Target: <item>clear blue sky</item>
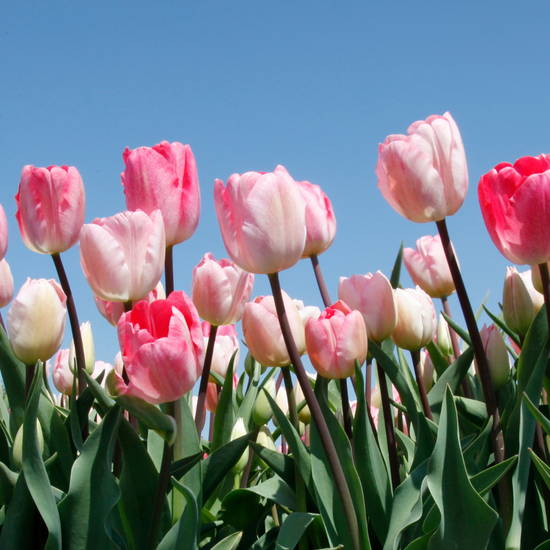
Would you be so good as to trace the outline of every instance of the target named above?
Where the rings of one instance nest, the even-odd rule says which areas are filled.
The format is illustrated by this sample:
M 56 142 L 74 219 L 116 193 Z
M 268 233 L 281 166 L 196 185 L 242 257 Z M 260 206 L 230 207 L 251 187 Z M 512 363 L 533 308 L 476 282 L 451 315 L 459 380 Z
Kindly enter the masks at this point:
M 484 227 L 477 200 L 478 178 L 501 161 L 514 162 L 518 157 L 550 152 L 550 32 L 550 4 L 539 2 L 405 2 L 265 1 L 115 1 L 75 2 L 57 1 L 4 3 L 0 10 L 0 199 L 9 220 L 10 242 L 7 258 L 18 290 L 27 277 L 56 277 L 52 259 L 30 252 L 22 243 L 15 220 L 15 199 L 22 166 L 76 165 L 86 187 L 86 223 L 126 209 L 120 180 L 124 147 L 151 146 L 165 139 L 190 144 L 197 160 L 202 197 L 201 223 L 193 239 L 175 247 L 175 287 L 189 292 L 193 268 L 209 250 L 218 258 L 226 256 L 213 205 L 213 179 L 251 170 L 271 171 L 280 163 L 297 179 L 319 184 L 333 202 L 339 231 L 333 247 L 319 258 L 334 301 L 339 277 L 381 269 L 388 276 L 401 240 L 409 247 L 422 235 L 436 233 L 435 224 L 419 225 L 406 221 L 391 209 L 379 193 L 375 171 L 378 144 L 390 133 L 404 133 L 411 122 L 450 110 L 461 131 L 469 163 L 470 190 L 463 208 L 447 222 L 475 308 L 491 288 L 490 307 L 497 309 L 507 262 L 493 246 Z M 80 320 L 92 321 L 97 358 L 111 363 L 118 348 L 115 331 L 97 312 L 79 265 L 78 247 L 62 255 L 75 293 Z M 293 297 L 322 306 L 309 263 L 304 261 L 281 275 L 283 288 Z M 266 277 L 258 276 L 253 295 L 270 293 Z M 406 272 L 402 284 L 412 284 Z M 68 324 L 65 348 L 70 344 Z M 455 298 L 451 305 L 459 316 Z

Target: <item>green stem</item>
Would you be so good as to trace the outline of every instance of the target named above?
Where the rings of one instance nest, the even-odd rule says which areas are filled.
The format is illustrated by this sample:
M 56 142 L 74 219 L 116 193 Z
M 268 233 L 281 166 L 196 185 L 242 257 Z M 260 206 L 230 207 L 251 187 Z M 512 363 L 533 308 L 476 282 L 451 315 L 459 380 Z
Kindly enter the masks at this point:
M 411 351 L 411 356 L 413 363 L 416 379 L 419 391 L 423 409 L 425 416 L 429 419 L 433 421 L 433 416 L 431 411 L 421 370 L 421 358 L 420 353 L 417 349 L 417 351 Z
M 215 325 L 211 325 L 203 369 L 200 385 L 195 418 L 195 422 L 198 436 L 200 441 L 204 420 L 206 395 L 214 348 L 215 346 L 216 335 L 218 327 Z

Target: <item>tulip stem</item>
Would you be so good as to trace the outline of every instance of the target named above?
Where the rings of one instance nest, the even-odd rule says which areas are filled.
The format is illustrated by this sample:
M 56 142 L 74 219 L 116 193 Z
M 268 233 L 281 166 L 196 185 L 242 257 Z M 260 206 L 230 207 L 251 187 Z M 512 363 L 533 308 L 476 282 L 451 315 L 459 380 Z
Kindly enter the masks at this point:
M 547 263 L 543 263 L 538 265 L 541 277 L 541 281 L 543 288 L 544 299 L 546 307 L 546 312 L 548 323 L 549 329 L 550 331 L 550 276 Z
M 433 416 L 430 407 L 422 374 L 421 367 L 421 356 L 419 351 L 411 351 L 410 353 L 412 359 L 417 383 L 421 399 L 424 415 L 429 419 L 433 421 Z
M 318 285 L 325 307 L 326 308 L 331 306 L 332 304 L 322 273 L 318 258 L 316 254 L 312 254 L 310 257 Z
M 334 483 L 340 499 L 352 542 L 352 550 L 361 550 L 357 518 L 348 485 L 333 442 L 319 404 L 313 392 L 291 332 L 285 309 L 279 280 L 278 273 L 268 274 L 272 289 L 277 312 L 283 337 L 294 369 L 315 423 L 322 445 L 333 475 Z
M 218 327 L 215 325 L 211 325 L 205 358 L 200 385 L 195 418 L 197 433 L 200 440 L 204 419 L 206 395 L 214 348 L 215 345 L 216 335 Z
M 171 245 L 166 247 L 165 258 L 165 284 L 166 298 L 174 291 L 174 284 L 173 261 L 173 246 Z
M 26 364 L 26 371 L 25 390 L 25 394 L 27 400 L 28 396 L 34 377 L 36 366 L 36 364 Z

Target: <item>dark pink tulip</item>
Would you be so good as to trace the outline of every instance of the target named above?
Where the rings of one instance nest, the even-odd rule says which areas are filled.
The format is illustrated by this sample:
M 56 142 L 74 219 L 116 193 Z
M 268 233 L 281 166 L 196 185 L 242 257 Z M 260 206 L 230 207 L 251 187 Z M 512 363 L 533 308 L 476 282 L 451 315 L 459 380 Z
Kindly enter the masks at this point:
M 152 147 L 141 147 L 131 151 L 127 147 L 123 154 L 126 168 L 121 175 L 128 210 L 132 211 L 141 210 L 149 214 L 158 209 L 162 212 L 166 236 L 166 246 L 171 246 L 189 239 L 195 232 L 199 221 L 201 201 L 196 163 L 190 146 L 175 142 L 171 144 L 165 141 Z
M 128 387 L 121 377 L 116 375 L 117 393 L 137 396 L 152 404 L 158 404 L 178 399 L 193 388 L 202 371 L 204 359 L 204 344 L 200 319 L 194 305 L 184 292 L 172 292 L 166 300 L 157 300 L 150 304 L 145 301 L 138 302 L 131 311 L 122 315 L 118 325 L 118 338 L 129 381 Z
M 61 166 L 51 166 L 47 168 L 36 168 L 28 164 L 22 171 L 21 180 L 16 200 L 18 209 L 16 216 L 22 238 L 26 246 L 33 251 L 45 254 L 63 253 L 77 243 L 84 220 L 85 206 L 85 195 L 83 183 L 78 171 L 75 167 Z
M 0 203 L 0 261 L 3 259 L 7 251 L 8 245 L 8 228 L 6 216 L 3 208 Z
M 501 253 L 510 261 L 517 264 L 538 264 L 550 261 L 550 155 L 543 154 L 538 157 L 523 157 L 517 160 L 513 166 L 508 163 L 501 163 L 481 178 L 478 187 L 478 196 L 483 217 L 488 231 L 494 243 Z

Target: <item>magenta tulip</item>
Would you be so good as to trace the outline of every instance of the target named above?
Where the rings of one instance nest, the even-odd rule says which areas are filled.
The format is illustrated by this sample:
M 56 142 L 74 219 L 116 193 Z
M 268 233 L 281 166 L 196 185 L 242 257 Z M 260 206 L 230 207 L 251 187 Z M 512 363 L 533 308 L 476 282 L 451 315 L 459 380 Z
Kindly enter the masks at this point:
M 59 166 L 51 166 L 47 168 L 36 168 L 30 165 L 23 167 L 18 195 L 15 196 L 18 209 L 16 216 L 22 238 L 26 246 L 33 251 L 45 254 L 51 254 L 63 252 L 75 245 L 79 238 L 80 231 L 84 222 L 85 204 L 85 194 L 82 179 L 76 167 Z
M 355 373 L 355 365 L 356 359 L 361 366 L 366 359 L 368 348 L 367 330 L 361 313 L 357 311 L 352 311 L 343 301 L 339 301 L 323 311 L 318 319 L 312 318 L 307 323 L 305 331 L 306 343 L 309 358 L 317 372 L 326 378 L 335 379 L 347 378 Z
M 550 154 L 537 157 L 523 157 L 517 160 L 513 166 L 508 163 L 501 163 L 481 178 L 478 187 L 478 195 L 482 213 L 488 232 L 499 251 L 510 261 L 517 264 L 538 264 L 550 261 Z
M 0 261 L 4 259 L 8 246 L 8 226 L 6 217 L 5 212 L 1 204 L 0 205 Z
M 0 308 L 4 307 L 9 304 L 13 297 L 14 291 L 14 284 L 13 279 L 10 268 L 8 262 L 3 258 L 0 262 Z
M 248 272 L 260 274 L 272 274 L 293 266 L 301 257 L 305 247 L 306 239 L 305 212 L 306 206 L 296 183 L 282 166 L 278 166 L 273 173 L 248 172 L 242 175 L 234 174 L 228 180 L 226 187 L 221 180 L 215 180 L 214 197 L 217 215 L 224 243 L 231 259 L 240 267 Z
M 397 212 L 409 220 L 419 223 L 443 220 L 446 216 L 453 215 L 462 205 L 468 189 L 468 177 L 466 159 L 462 140 L 457 125 L 448 112 L 441 116 L 433 115 L 424 121 L 417 121 L 408 128 L 408 135 L 390 135 L 379 147 L 379 159 L 376 169 L 379 181 L 378 185 L 384 197 Z
M 241 319 L 244 306 L 250 299 L 254 281 L 254 275 L 244 271 L 228 259 L 215 260 L 213 254 L 207 253 L 193 271 L 191 296 L 201 318 L 214 325 L 232 325 Z
M 306 228 L 307 232 L 306 243 L 302 256 L 304 259 L 314 254 L 319 255 L 328 249 L 332 244 L 334 240 L 336 232 L 336 220 L 331 202 L 319 186 L 306 181 L 298 182 L 300 193 L 306 204 Z
M 133 212 L 126 211 L 109 218 L 96 218 L 93 223 L 82 226 L 80 241 L 80 255 L 82 270 L 94 294 L 105 300 L 126 302 L 132 300 L 139 300 L 153 290 L 159 281 L 163 271 L 165 254 L 165 243 L 164 226 L 161 213 L 157 209 L 150 216 L 141 211 Z
M 204 344 L 200 319 L 196 310 L 190 299 L 182 291 L 172 292 L 166 300 L 157 300 L 150 304 L 145 301 L 138 302 L 134 308 L 121 316 L 118 327 L 118 337 L 129 382 L 127 386 L 119 375 L 115 375 L 118 394 L 127 394 L 137 396 L 152 404 L 158 404 L 178 399 L 191 390 L 201 373 L 204 360 Z
M 440 298 L 449 296 L 455 292 L 455 287 L 445 254 L 441 241 L 440 234 L 433 237 L 428 235 L 420 238 L 416 242 L 416 250 L 409 248 L 403 249 L 403 260 L 408 271 L 415 285 L 419 286 L 432 298 Z

